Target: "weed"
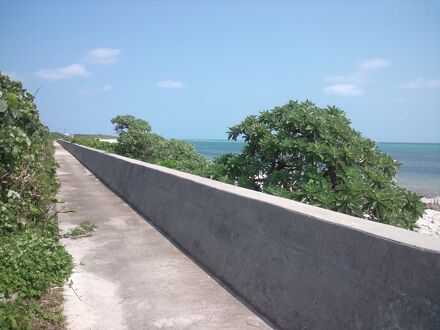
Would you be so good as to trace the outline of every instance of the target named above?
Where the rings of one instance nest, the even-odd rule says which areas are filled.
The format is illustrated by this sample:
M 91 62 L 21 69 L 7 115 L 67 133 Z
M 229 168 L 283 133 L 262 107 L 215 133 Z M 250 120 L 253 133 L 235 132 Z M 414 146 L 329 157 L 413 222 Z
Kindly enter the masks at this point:
M 66 238 L 77 238 L 82 237 L 91 236 L 92 232 L 93 232 L 98 228 L 95 224 L 88 221 L 83 221 L 77 226 L 69 230 L 61 237 Z

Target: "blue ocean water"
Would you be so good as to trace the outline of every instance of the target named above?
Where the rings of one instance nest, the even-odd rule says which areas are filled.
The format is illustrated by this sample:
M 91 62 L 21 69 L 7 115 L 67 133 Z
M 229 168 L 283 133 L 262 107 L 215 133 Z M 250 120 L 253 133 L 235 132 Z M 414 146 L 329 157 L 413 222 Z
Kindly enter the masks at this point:
M 397 143 L 378 143 L 377 146 L 402 164 L 396 176 L 398 183 L 402 186 L 421 195 L 431 197 L 440 196 L 440 144 Z M 238 141 L 212 140 L 188 140 L 186 141 L 194 145 L 196 150 L 201 154 L 210 159 L 220 156 L 227 153 L 239 153 L 245 143 Z

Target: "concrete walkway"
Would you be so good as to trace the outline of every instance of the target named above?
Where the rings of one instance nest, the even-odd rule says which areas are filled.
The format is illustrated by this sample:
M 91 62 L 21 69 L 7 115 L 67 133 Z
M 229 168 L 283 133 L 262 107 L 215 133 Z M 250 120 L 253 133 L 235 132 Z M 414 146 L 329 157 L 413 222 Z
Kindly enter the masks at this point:
M 74 213 L 61 213 L 59 217 L 61 229 L 65 231 L 85 220 L 95 223 L 98 227 L 97 231 L 90 237 L 74 239 L 63 239 L 63 243 L 74 258 L 76 266 L 72 278 L 72 286 L 65 286 L 65 311 L 70 329 L 270 329 L 270 327 L 201 269 L 159 232 L 106 187 L 71 155 L 57 143 L 55 156 L 59 166 L 57 172 L 61 185 L 59 197 L 65 201 L 64 208 L 74 208 Z

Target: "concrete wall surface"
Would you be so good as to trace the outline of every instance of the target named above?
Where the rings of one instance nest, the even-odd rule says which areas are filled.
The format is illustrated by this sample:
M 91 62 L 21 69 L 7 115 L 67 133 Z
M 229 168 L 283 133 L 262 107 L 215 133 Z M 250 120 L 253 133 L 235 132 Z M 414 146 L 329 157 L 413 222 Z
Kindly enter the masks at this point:
M 194 259 L 218 279 L 234 291 L 247 303 L 282 329 L 440 329 L 440 240 L 413 232 L 365 220 L 195 176 L 174 170 L 60 141 L 58 142 L 107 185 L 164 232 Z

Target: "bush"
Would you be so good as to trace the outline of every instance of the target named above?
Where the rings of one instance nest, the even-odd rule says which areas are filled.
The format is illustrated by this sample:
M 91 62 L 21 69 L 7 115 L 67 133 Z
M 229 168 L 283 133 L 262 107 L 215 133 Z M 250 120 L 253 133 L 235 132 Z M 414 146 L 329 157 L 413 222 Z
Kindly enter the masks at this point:
M 121 155 L 183 171 L 199 175 L 207 175 L 209 168 L 209 162 L 207 159 L 196 152 L 193 146 L 186 142 L 174 139 L 168 140 L 158 135 L 151 132 L 151 127 L 148 122 L 142 120 L 130 115 L 122 115 L 114 117 L 111 121 L 115 126 L 115 130 L 119 135 L 117 143 L 115 147 L 115 152 Z
M 64 281 L 69 275 L 71 271 L 72 264 L 65 261 L 72 259 L 55 237 L 46 237 L 30 232 L 25 232 L 5 237 L 0 249 L 0 259 L 2 262 L 0 265 L 0 299 L 13 296 L 16 292 L 21 297 L 31 298 L 44 294 L 53 284 L 62 285 Z
M 20 82 L 13 81 L 8 77 L 0 74 L 0 248 L 0 328 L 27 328 L 31 326 L 34 313 L 38 316 L 39 310 L 36 306 L 38 297 L 46 292 L 53 284 L 61 284 L 70 273 L 72 268 L 72 259 L 58 240 L 58 226 L 51 212 L 58 185 L 55 176 L 56 163 L 53 157 L 53 147 L 47 127 L 41 122 L 38 112 L 33 102 L 33 96 L 24 89 Z
M 151 132 L 151 127 L 149 123 L 143 120 L 130 115 L 118 115 L 111 120 L 118 135 L 117 143 L 102 142 L 95 138 L 89 137 L 75 137 L 72 142 L 109 152 L 113 152 L 123 156 L 140 160 L 194 174 L 204 176 L 209 176 L 211 163 L 204 157 L 197 153 L 192 145 L 184 141 L 173 139 L 168 140 L 157 134 Z
M 79 144 L 93 148 L 101 150 L 112 153 L 115 152 L 115 144 L 109 142 L 101 141 L 97 138 L 91 137 L 74 137 L 71 142 L 74 143 Z
M 424 213 L 424 205 L 417 195 L 398 186 L 394 178 L 399 164 L 377 148 L 372 140 L 366 138 L 350 127 L 350 122 L 345 116 L 344 112 L 335 107 L 320 108 L 309 101 L 301 102 L 291 101 L 286 105 L 262 112 L 257 116 L 249 116 L 239 124 L 230 128 L 228 138 L 234 140 L 242 136 L 246 143 L 240 155 L 228 154 L 217 159 L 213 168 L 215 178 L 245 187 L 356 216 L 405 228 L 414 229 L 417 219 Z

